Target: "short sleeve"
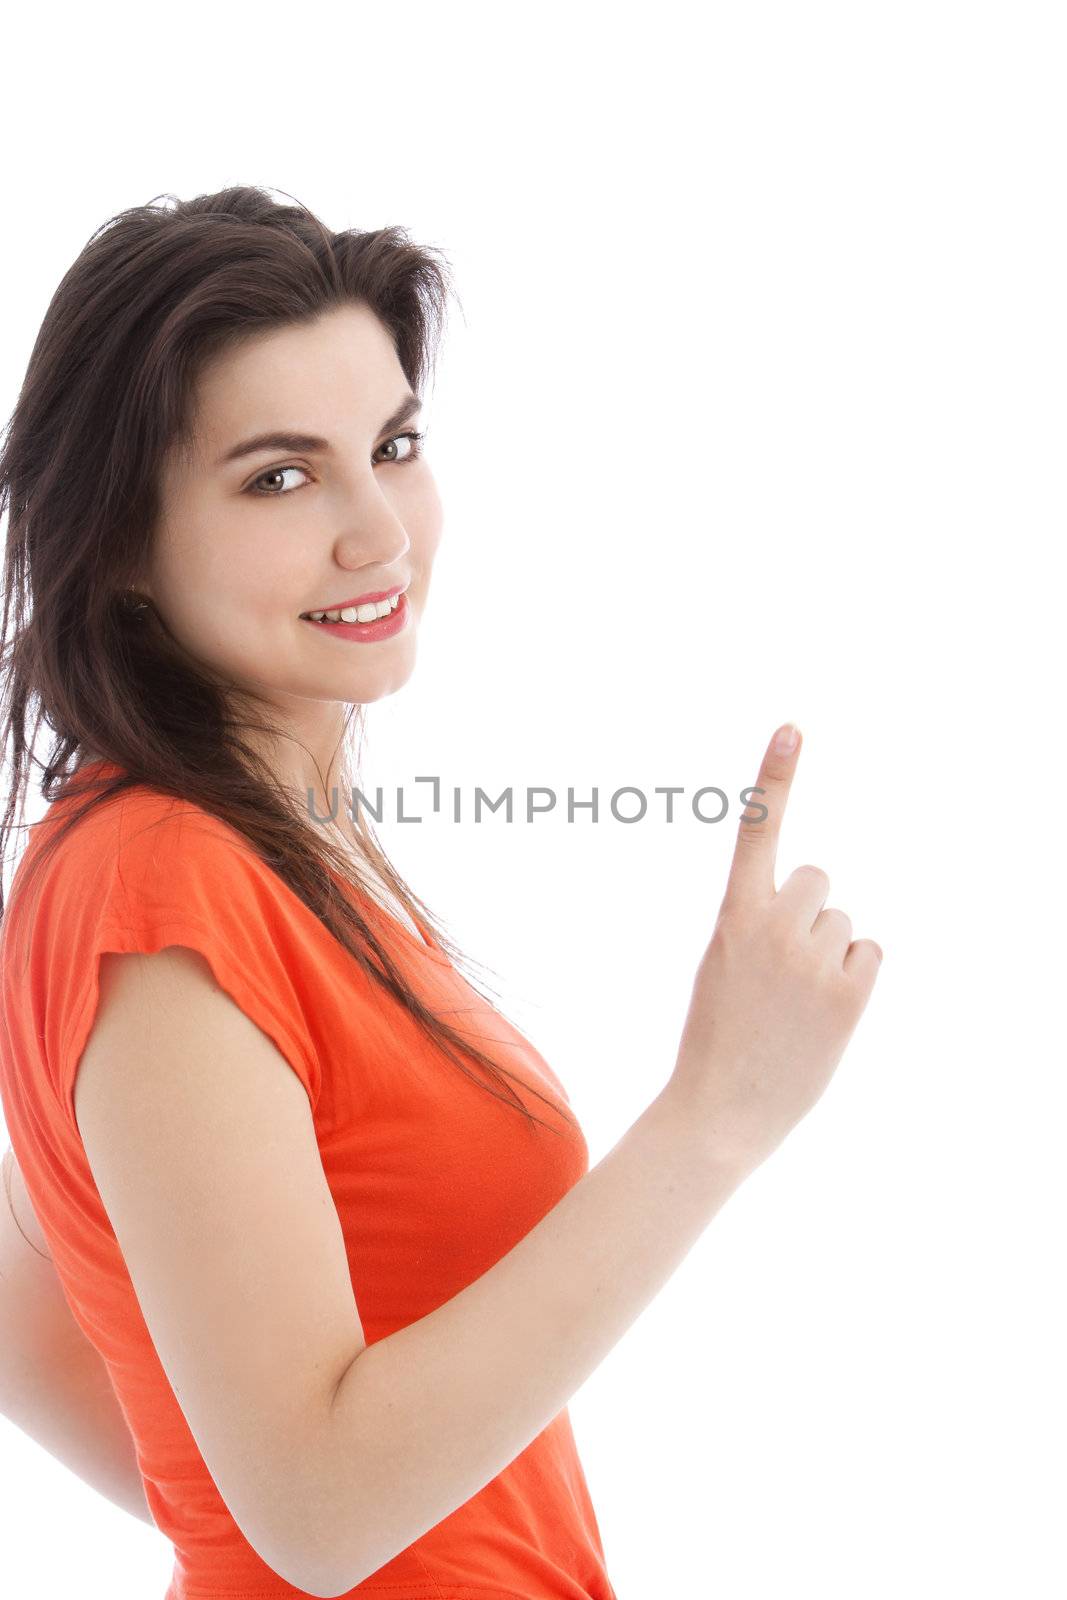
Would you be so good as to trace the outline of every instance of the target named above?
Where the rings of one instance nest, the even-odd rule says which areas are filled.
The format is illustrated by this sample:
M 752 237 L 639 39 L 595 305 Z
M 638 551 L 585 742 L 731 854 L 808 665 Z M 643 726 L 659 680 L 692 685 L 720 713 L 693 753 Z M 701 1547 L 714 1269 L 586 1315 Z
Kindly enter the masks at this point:
M 314 1113 L 321 1087 L 320 1066 L 312 1035 L 313 979 L 307 969 L 315 961 L 314 942 L 322 927 L 294 893 L 263 863 L 243 836 L 201 809 L 160 796 L 126 796 L 111 812 L 110 824 L 88 823 L 96 858 L 92 894 L 78 896 L 76 855 L 58 864 L 54 883 L 55 901 L 40 932 L 52 945 L 47 966 L 53 978 L 47 1011 L 54 1054 L 55 1085 L 65 1116 L 76 1130 L 74 1091 L 77 1068 L 96 1015 L 99 998 L 99 958 L 103 953 L 154 953 L 173 944 L 195 949 L 207 962 L 218 985 L 275 1045 L 303 1085 Z M 88 831 L 80 849 L 91 848 Z

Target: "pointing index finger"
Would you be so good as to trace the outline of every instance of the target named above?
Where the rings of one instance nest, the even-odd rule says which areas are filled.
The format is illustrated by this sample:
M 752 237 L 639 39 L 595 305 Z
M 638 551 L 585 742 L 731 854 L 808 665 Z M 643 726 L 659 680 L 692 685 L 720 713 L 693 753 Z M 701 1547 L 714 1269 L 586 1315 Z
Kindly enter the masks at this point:
M 754 898 L 762 899 L 773 896 L 776 853 L 781 824 L 803 737 L 793 723 L 788 723 L 777 729 L 765 752 L 756 785 L 758 795 L 747 804 L 741 818 L 724 900 L 734 902 Z M 751 817 L 745 814 L 758 806 L 766 806 L 767 814 L 763 818 L 758 811 Z

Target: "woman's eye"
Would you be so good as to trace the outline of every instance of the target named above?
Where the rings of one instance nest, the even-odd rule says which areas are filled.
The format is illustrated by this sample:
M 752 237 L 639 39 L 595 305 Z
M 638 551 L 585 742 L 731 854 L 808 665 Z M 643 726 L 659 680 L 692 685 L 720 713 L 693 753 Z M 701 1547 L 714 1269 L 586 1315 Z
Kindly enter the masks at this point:
M 422 451 L 422 444 L 426 433 L 409 431 L 398 435 L 388 441 L 380 448 L 384 450 L 405 440 L 409 447 L 405 455 L 397 456 L 392 456 L 387 459 L 393 462 L 401 462 L 411 460 L 421 455 Z
M 277 495 L 291 492 L 291 490 L 285 489 L 277 491 L 271 488 L 261 488 L 257 486 L 268 480 L 281 478 L 284 474 L 293 472 L 304 473 L 305 469 L 296 466 L 273 467 L 258 476 L 249 487 L 252 492 L 268 495 Z
M 395 436 L 380 447 L 380 452 L 396 446 L 402 442 L 406 442 L 408 446 L 407 452 L 401 455 L 393 454 L 385 458 L 386 464 L 401 464 L 418 458 L 422 453 L 422 445 L 426 433 L 409 431 Z M 293 492 L 292 489 L 259 488 L 266 480 L 276 480 L 288 472 L 306 473 L 306 469 L 295 465 L 272 467 L 257 476 L 248 487 L 250 492 L 275 497 Z

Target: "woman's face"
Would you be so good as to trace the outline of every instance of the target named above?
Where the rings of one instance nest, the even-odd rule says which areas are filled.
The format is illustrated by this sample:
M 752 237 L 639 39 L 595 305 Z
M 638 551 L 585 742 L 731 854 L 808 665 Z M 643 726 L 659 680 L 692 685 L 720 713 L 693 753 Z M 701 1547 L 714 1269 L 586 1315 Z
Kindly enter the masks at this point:
M 206 367 L 198 385 L 191 452 L 170 458 L 164 470 L 160 522 L 147 571 L 137 587 L 149 595 L 178 644 L 226 680 L 263 698 L 311 749 L 330 757 L 339 732 L 339 704 L 374 702 L 403 686 L 414 668 L 417 632 L 442 526 L 442 508 L 429 465 L 401 433 L 420 429 L 419 407 L 395 421 L 410 391 L 387 331 L 367 307 L 346 304 L 310 324 L 265 332 Z M 302 614 L 403 587 L 406 618 L 397 632 L 372 642 L 353 637 L 357 629 L 326 629 Z M 317 436 L 323 447 L 266 445 L 235 456 L 237 448 L 255 436 L 269 433 Z

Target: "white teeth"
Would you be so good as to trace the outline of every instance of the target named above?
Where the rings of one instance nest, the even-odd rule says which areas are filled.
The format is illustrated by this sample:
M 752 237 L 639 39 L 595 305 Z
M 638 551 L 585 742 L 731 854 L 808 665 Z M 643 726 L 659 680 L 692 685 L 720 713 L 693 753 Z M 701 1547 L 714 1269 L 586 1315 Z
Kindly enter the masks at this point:
M 331 622 L 356 622 L 365 623 L 387 615 L 396 609 L 400 598 L 399 593 L 388 600 L 362 605 L 358 607 L 347 607 L 337 611 L 315 611 L 308 614 L 311 619 L 317 621 L 325 620 Z

